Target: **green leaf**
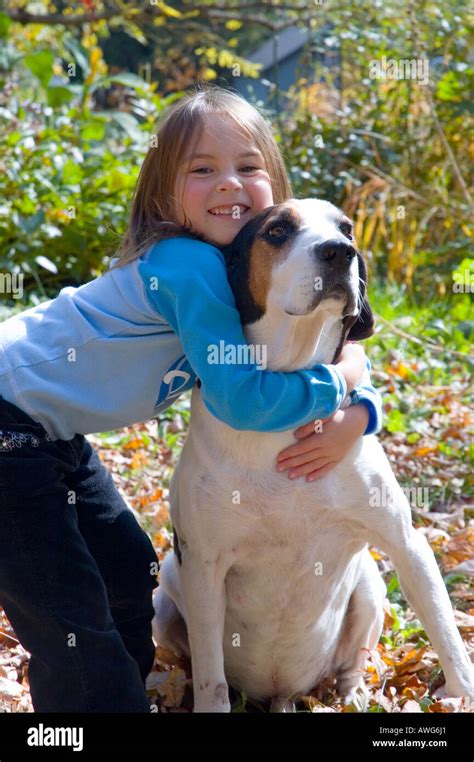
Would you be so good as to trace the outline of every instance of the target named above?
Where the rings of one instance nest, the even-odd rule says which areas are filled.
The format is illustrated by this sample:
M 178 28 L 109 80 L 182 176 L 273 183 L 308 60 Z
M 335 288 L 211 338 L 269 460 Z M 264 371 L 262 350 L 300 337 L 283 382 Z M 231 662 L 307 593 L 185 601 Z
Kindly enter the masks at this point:
M 12 147 L 18 144 L 18 143 L 23 137 L 22 133 L 19 131 L 13 131 L 4 139 L 4 143 L 9 147 Z
M 124 72 L 110 77 L 110 81 L 113 83 L 121 84 L 128 87 L 137 88 L 143 88 L 148 89 L 149 85 L 144 79 L 130 72 Z
M 67 103 L 72 99 L 75 94 L 71 88 L 64 86 L 59 86 L 47 87 L 47 93 L 48 105 L 54 108 L 61 106 Z
M 19 204 L 19 210 L 25 219 L 29 217 L 33 217 L 35 215 L 37 208 L 37 203 L 27 196 L 23 196 Z M 20 222 L 21 225 L 21 219 Z
M 462 84 L 454 71 L 448 71 L 437 84 L 436 94 L 439 99 L 447 101 L 459 101 L 461 98 L 463 88 Z
M 42 209 L 31 216 L 26 218 L 20 218 L 20 228 L 27 233 L 32 233 L 41 225 L 45 218 L 45 216 Z
M 393 409 L 388 413 L 387 417 L 387 421 L 385 425 L 388 431 L 392 433 L 397 432 L 406 432 L 406 423 L 405 416 L 397 409 Z
M 62 240 L 63 240 L 68 249 L 72 250 L 77 253 L 77 252 L 82 253 L 86 251 L 88 243 L 90 243 L 89 239 L 80 233 L 75 230 L 70 226 L 66 226 L 63 232 Z
M 11 23 L 11 19 L 6 14 L 2 13 L 0 13 L 0 37 L 5 39 L 8 35 L 9 28 Z
M 397 574 L 394 573 L 390 580 L 387 584 L 387 596 L 390 596 L 393 592 L 398 591 L 399 591 L 399 582 Z
M 432 699 L 428 696 L 429 697 L 425 697 L 420 700 L 419 704 L 423 712 L 428 712 L 428 709 L 430 705 L 434 703 Z
M 456 328 L 465 337 L 463 338 L 469 339 L 474 332 L 474 321 L 470 320 L 466 320 L 459 323 Z
M 85 127 L 81 131 L 81 138 L 84 140 L 102 140 L 105 135 L 105 121 L 94 120 L 87 123 Z
M 65 185 L 69 185 L 73 184 L 80 183 L 83 177 L 83 170 L 80 164 L 75 163 L 71 159 L 67 159 L 67 160 L 64 164 L 62 171 L 62 180 Z
M 143 79 L 137 75 L 130 72 L 124 72 L 119 74 L 105 77 L 97 80 L 90 86 L 90 92 L 92 92 L 98 88 L 104 88 L 108 87 L 113 83 L 119 84 L 136 89 L 142 89 L 149 90 L 150 85 Z
M 232 713 L 246 713 L 247 695 L 242 691 L 237 697 L 236 701 L 232 706 Z
M 107 176 L 107 187 L 110 192 L 114 192 L 128 188 L 130 185 L 130 176 L 129 174 L 118 169 L 112 169 Z
M 52 69 L 54 61 L 54 57 L 52 52 L 44 50 L 33 54 L 27 55 L 23 58 L 23 62 L 40 81 L 43 86 L 46 87 L 52 75 Z
M 65 47 L 72 53 L 76 61 L 82 70 L 84 77 L 85 77 L 89 74 L 90 68 L 87 55 L 87 51 L 83 47 L 79 45 L 77 40 L 70 38 L 65 38 L 64 43 Z
M 110 111 L 110 115 L 113 121 L 117 123 L 133 140 L 138 141 L 142 140 L 142 135 L 137 120 L 129 114 L 121 111 Z

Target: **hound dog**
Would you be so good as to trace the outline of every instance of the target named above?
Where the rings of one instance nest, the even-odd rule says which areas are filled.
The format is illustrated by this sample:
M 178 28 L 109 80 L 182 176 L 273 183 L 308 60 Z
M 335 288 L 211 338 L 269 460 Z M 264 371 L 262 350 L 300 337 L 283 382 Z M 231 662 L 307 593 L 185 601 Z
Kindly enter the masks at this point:
M 180 655 L 191 655 L 194 691 L 194 712 L 229 712 L 228 682 L 256 700 L 271 699 L 273 711 L 287 711 L 291 699 L 314 688 L 325 676 L 336 675 L 338 691 L 349 702 L 362 682 L 362 671 L 368 650 L 375 648 L 382 630 L 385 586 L 367 545 L 376 546 L 391 558 L 408 601 L 421 621 L 441 660 L 450 695 L 474 697 L 474 673 L 456 625 L 450 601 L 432 552 L 425 538 L 412 528 L 410 506 L 375 435 L 361 436 L 342 461 L 318 482 L 293 481 L 275 470 L 276 453 L 294 442 L 292 431 L 269 433 L 235 430 L 214 417 L 206 408 L 197 385 L 193 390 L 189 433 L 171 484 L 170 499 L 175 545 L 162 564 L 160 586 L 155 594 L 154 638 Z M 292 200 L 266 209 L 246 224 L 224 252 L 229 276 L 248 343 L 267 345 L 268 367 L 273 370 L 290 371 L 334 362 L 346 337 L 356 340 L 373 334 L 373 316 L 365 295 L 366 267 L 352 240 L 350 221 L 333 204 L 315 199 Z M 323 288 L 313 288 L 317 278 Z

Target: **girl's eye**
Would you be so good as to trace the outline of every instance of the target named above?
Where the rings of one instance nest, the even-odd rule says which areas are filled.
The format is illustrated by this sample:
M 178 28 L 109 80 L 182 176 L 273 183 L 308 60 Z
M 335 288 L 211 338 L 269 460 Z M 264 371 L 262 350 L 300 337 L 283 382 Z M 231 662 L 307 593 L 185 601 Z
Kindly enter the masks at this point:
M 259 168 L 252 165 L 247 165 L 245 166 L 240 168 L 239 171 L 255 171 Z M 202 168 L 197 168 L 192 170 L 192 173 L 200 173 L 204 172 L 211 171 L 208 167 L 200 167 Z

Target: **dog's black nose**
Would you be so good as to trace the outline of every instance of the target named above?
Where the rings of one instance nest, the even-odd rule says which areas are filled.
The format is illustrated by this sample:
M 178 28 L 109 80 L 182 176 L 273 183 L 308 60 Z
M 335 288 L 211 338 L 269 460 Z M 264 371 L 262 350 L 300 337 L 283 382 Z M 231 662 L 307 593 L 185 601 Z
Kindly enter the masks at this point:
M 331 264 L 349 264 L 356 254 L 355 248 L 349 243 L 338 240 L 330 240 L 314 246 L 314 252 L 317 258 L 324 262 L 328 262 L 334 260 Z

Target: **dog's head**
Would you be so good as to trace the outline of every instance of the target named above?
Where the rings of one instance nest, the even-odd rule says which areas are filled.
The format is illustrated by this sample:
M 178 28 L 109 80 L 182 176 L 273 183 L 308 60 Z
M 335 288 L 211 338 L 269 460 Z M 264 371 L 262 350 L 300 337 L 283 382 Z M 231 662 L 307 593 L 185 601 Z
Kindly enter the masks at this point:
M 307 316 L 319 309 L 342 320 L 342 339 L 336 353 L 337 357 L 345 339 L 358 340 L 371 336 L 374 331 L 373 314 L 367 299 L 367 267 L 353 240 L 351 222 L 338 208 L 326 201 L 315 199 L 291 200 L 266 208 L 243 227 L 230 245 L 222 249 L 226 262 L 229 279 L 244 326 L 259 320 L 270 309 L 280 310 L 290 316 Z

